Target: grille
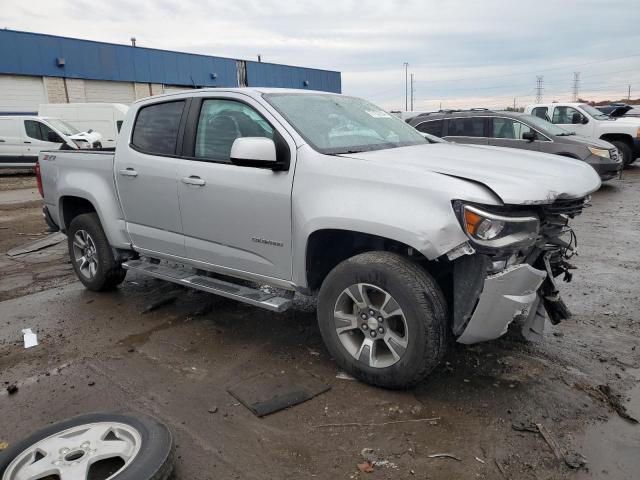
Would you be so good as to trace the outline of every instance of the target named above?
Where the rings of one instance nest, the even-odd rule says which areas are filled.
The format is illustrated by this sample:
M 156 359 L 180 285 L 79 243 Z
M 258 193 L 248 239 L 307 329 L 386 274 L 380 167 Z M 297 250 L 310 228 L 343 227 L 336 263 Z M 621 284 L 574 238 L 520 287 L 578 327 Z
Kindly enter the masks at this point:
M 585 197 L 575 199 L 558 199 L 551 204 L 543 207 L 543 210 L 546 215 L 559 215 L 563 214 L 572 217 L 579 215 L 585 206 L 588 206 L 588 199 Z

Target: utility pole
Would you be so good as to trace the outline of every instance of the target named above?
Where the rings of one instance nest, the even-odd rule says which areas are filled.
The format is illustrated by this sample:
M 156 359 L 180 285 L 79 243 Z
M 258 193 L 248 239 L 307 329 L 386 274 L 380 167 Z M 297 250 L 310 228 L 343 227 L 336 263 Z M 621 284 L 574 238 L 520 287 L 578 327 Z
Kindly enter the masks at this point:
M 257 56 L 257 60 L 260 64 L 261 60 L 261 54 L 258 54 Z
M 513 103 L 513 111 L 517 110 L 516 109 L 516 98 L 514 98 Z
M 574 72 L 573 77 L 573 102 L 577 102 L 579 98 L 579 88 L 580 76 L 580 72 Z
M 412 112 L 414 109 L 414 73 L 410 74 L 410 84 L 411 90 L 410 88 L 411 95 L 411 99 L 410 108 Z
M 408 62 L 404 62 L 403 64 L 405 68 L 405 111 L 408 111 L 408 68 L 409 64 Z
M 631 94 L 631 85 L 628 85 L 628 95 L 627 99 L 630 100 Z
M 543 82 L 543 77 L 542 75 L 538 75 L 537 77 L 536 75 L 536 103 L 538 104 L 542 102 Z

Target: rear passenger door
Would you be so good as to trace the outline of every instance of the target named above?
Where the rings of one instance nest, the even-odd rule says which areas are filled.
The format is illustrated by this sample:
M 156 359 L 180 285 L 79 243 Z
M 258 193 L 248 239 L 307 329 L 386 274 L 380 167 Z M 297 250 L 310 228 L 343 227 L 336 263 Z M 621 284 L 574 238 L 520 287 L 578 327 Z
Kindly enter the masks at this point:
M 193 99 L 185 132 L 184 159 L 180 161 L 178 190 L 187 257 L 197 266 L 202 264 L 203 268 L 236 274 L 246 271 L 251 277 L 261 276 L 285 280 L 291 279 L 291 195 L 296 151 L 293 140 L 282 126 L 257 102 L 246 95 L 227 93 Z M 291 165 L 288 171 L 275 171 L 270 169 L 238 166 L 231 163 L 229 154 L 233 143 L 238 137 L 265 137 L 273 139 L 290 156 Z
M 115 156 L 114 168 L 118 193 L 124 214 L 127 230 L 135 247 L 145 253 L 161 253 L 165 256 L 184 257 L 184 242 L 178 202 L 177 181 L 178 158 L 180 153 L 178 143 L 186 101 L 179 100 L 145 105 L 138 110 L 130 138 L 126 139 L 130 145 L 119 144 Z
M 491 137 L 489 140 L 489 145 L 536 151 L 540 149 L 540 137 L 537 132 L 527 125 L 514 119 L 503 117 L 492 117 L 489 124 Z M 526 140 L 522 138 L 523 134 L 529 132 L 534 134 L 536 139 L 533 141 Z
M 446 123 L 446 132 L 445 139 L 458 143 L 484 145 L 488 145 L 487 124 L 486 117 L 477 116 L 479 117 L 469 117 L 449 118 Z

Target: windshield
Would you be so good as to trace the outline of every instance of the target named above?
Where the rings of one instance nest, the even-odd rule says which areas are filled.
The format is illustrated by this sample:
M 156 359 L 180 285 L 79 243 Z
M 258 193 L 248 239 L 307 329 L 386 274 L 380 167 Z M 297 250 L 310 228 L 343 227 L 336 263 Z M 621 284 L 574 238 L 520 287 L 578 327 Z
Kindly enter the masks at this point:
M 276 108 L 309 144 L 318 151 L 325 154 L 353 153 L 429 143 L 418 131 L 401 120 L 378 107 L 362 99 L 340 95 L 296 93 L 264 94 L 265 99 Z
M 537 116 L 531 115 L 523 115 L 523 117 L 527 122 L 540 129 L 545 133 L 557 136 L 562 136 L 573 135 L 574 133 L 566 130 L 544 119 Z
M 580 106 L 587 114 L 596 119 L 598 119 L 602 120 L 610 118 L 608 115 L 589 105 L 585 104 L 581 104 Z
M 58 119 L 50 119 L 52 118 L 46 120 L 51 126 L 65 135 L 68 136 L 74 135 L 80 133 L 78 129 L 66 122 L 62 120 Z

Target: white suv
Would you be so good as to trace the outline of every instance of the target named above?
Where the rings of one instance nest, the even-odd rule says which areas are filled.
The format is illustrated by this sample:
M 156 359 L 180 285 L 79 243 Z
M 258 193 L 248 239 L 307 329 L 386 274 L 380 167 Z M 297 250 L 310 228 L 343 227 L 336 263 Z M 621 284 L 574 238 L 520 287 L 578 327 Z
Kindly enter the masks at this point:
M 612 118 L 586 103 L 551 103 L 530 105 L 525 108 L 525 113 L 531 114 L 547 120 L 579 135 L 590 138 L 606 140 L 616 146 L 622 155 L 624 164 L 628 165 L 634 162 L 640 155 L 640 118 Z

